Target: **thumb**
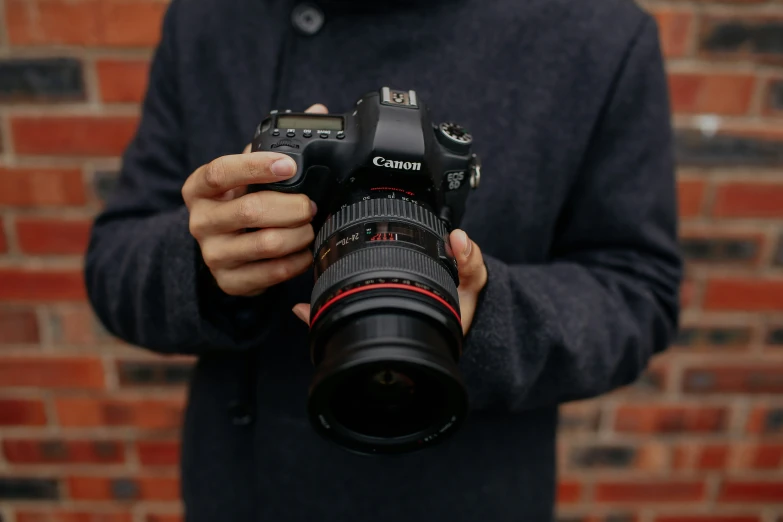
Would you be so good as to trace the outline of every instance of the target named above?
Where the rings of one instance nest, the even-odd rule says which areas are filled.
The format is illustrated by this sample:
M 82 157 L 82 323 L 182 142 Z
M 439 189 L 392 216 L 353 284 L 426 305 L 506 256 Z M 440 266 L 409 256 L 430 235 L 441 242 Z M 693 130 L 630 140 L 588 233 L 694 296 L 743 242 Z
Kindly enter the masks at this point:
M 303 303 L 299 303 L 294 306 L 292 310 L 295 315 L 309 326 L 310 322 L 310 314 L 311 308 L 310 304 Z
M 464 231 L 457 229 L 450 234 L 450 240 L 453 253 L 457 260 L 458 270 L 460 282 L 459 290 L 474 289 L 481 289 L 485 285 L 487 277 L 487 273 L 482 254 L 479 247 L 470 239 Z
M 323 114 L 328 114 L 328 109 L 325 105 L 321 104 L 315 104 L 311 106 L 304 112 L 308 113 Z

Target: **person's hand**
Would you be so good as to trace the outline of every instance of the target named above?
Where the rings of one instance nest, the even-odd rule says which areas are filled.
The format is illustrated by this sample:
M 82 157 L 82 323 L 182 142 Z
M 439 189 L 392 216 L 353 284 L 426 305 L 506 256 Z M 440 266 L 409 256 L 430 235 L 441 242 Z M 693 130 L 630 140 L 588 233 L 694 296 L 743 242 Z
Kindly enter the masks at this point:
M 463 331 L 467 335 L 475 315 L 479 294 L 487 283 L 488 273 L 480 249 L 476 243 L 469 239 L 464 231 L 457 229 L 452 232 L 450 236 L 451 247 L 457 259 L 460 283 L 458 290 Z M 310 325 L 310 304 L 301 303 L 294 306 L 293 311 L 300 319 Z
M 189 230 L 199 244 L 204 262 L 210 270 L 218 286 L 227 294 L 237 296 L 252 296 L 261 294 L 268 288 L 292 278 L 306 271 L 312 262 L 312 255 L 308 248 L 314 237 L 311 221 L 316 212 L 316 204 L 303 194 L 287 194 L 271 191 L 247 192 L 247 185 L 278 182 L 292 177 L 296 172 L 297 167 L 293 159 L 283 154 L 268 152 L 250 152 L 249 145 L 242 154 L 223 156 L 199 168 L 189 176 L 182 189 L 183 198 L 190 213 Z M 306 111 L 313 113 L 328 113 L 324 105 L 314 105 Z

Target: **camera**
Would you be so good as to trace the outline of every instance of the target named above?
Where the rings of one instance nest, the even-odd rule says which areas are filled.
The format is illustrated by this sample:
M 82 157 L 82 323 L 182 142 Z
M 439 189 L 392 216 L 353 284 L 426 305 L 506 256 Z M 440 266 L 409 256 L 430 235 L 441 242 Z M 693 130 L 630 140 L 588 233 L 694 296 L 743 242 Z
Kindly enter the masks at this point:
M 319 205 L 313 223 L 316 236 L 313 246 L 315 282 L 311 297 L 310 352 L 315 371 L 309 391 L 307 409 L 311 425 L 321 435 L 347 449 L 362 454 L 402 453 L 429 447 L 456 432 L 468 413 L 468 397 L 457 365 L 462 352 L 463 337 L 457 288 L 459 284 L 457 265 L 448 241 L 449 232 L 460 224 L 469 192 L 479 186 L 481 170 L 478 156 L 471 151 L 472 136 L 457 123 L 432 123 L 428 110 L 414 90 L 397 90 L 385 87 L 360 97 L 351 111 L 343 114 L 314 114 L 273 111 L 257 127 L 251 151 L 275 151 L 292 157 L 298 166 L 295 176 L 282 182 L 251 186 L 250 191 L 267 190 L 305 194 Z

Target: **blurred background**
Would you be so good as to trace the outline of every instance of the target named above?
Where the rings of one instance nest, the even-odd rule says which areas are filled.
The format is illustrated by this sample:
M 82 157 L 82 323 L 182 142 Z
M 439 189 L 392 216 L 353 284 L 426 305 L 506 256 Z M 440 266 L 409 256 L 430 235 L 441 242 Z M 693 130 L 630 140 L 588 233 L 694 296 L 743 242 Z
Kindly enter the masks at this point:
M 178 495 L 178 432 L 190 360 L 155 357 L 114 339 L 101 329 L 86 303 L 80 268 L 91 220 L 115 182 L 121 152 L 134 131 L 151 53 L 158 38 L 165 0 L 0 0 L 0 191 L 0 519 L 4 522 L 180 522 Z M 683 330 L 674 347 L 656 359 L 639 383 L 600 399 L 563 406 L 560 445 L 559 517 L 562 522 L 783 522 L 783 0 L 653 0 L 643 3 L 657 18 L 667 60 L 676 126 L 682 241 L 689 263 L 683 293 Z

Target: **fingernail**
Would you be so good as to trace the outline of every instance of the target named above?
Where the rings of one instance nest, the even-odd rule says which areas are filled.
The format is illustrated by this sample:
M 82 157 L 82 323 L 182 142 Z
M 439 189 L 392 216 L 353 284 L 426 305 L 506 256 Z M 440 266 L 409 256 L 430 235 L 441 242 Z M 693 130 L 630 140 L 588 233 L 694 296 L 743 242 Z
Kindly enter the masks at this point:
M 290 177 L 295 174 L 296 164 L 292 159 L 288 158 L 284 158 L 276 161 L 271 165 L 270 169 L 275 176 L 282 177 Z
M 311 207 L 312 216 L 315 216 L 317 213 L 317 204 L 313 201 L 312 200 L 310 201 Z
M 470 253 L 472 248 L 472 244 L 467 235 L 464 231 L 460 231 L 457 233 L 461 236 L 461 240 L 464 241 L 465 245 L 466 245 L 463 251 L 463 255 L 467 257 Z

